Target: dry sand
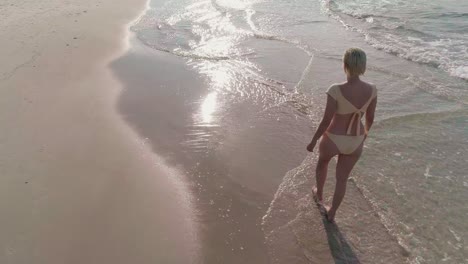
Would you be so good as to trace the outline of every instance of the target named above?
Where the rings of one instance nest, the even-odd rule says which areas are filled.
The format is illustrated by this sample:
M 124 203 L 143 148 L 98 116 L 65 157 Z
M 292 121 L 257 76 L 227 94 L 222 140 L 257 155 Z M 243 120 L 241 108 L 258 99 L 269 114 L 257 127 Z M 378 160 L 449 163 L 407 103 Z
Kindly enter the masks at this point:
M 196 234 L 190 209 L 190 199 L 187 195 L 179 173 L 166 167 L 121 119 L 115 111 L 115 102 L 121 88 L 107 67 L 110 61 L 125 51 L 126 25 L 144 10 L 145 1 L 115 0 L 90 1 L 36 0 L 8 0 L 0 2 L 0 126 L 0 223 L 1 227 L 0 248 L 0 263 L 114 263 L 196 263 Z

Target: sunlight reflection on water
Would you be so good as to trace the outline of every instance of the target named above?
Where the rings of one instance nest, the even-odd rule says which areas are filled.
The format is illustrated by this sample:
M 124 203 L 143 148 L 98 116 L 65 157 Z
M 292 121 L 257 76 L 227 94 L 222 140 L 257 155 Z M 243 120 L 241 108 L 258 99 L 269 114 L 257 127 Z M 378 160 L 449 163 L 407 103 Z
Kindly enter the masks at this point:
M 201 110 L 200 108 L 202 123 L 209 125 L 212 123 L 213 119 L 213 115 L 216 110 L 217 104 L 217 92 L 210 92 L 206 97 L 201 105 Z

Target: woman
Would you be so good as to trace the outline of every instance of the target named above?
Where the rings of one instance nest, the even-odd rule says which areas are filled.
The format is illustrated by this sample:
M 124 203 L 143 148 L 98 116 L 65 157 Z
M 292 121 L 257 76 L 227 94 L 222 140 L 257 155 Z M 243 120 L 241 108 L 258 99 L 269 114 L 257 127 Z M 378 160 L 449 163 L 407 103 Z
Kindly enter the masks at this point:
M 334 156 L 338 155 L 338 160 L 336 170 L 336 183 L 335 190 L 331 207 L 325 206 L 327 219 L 332 222 L 345 194 L 347 181 L 351 171 L 361 155 L 363 148 L 363 144 L 374 121 L 374 114 L 377 102 L 377 91 L 375 85 L 360 80 L 360 75 L 363 75 L 366 69 L 366 56 L 365 52 L 357 48 L 350 48 L 344 53 L 343 62 L 344 71 L 347 77 L 347 81 L 341 84 L 335 84 L 330 87 L 327 92 L 327 100 L 325 112 L 322 120 L 311 142 L 307 147 L 308 151 L 312 152 L 319 138 L 322 138 L 319 144 L 319 155 L 316 170 L 316 185 L 313 189 L 314 196 L 318 203 L 323 204 L 323 189 L 327 175 L 327 171 L 329 162 Z M 361 117 L 365 112 L 365 127 L 361 121 Z

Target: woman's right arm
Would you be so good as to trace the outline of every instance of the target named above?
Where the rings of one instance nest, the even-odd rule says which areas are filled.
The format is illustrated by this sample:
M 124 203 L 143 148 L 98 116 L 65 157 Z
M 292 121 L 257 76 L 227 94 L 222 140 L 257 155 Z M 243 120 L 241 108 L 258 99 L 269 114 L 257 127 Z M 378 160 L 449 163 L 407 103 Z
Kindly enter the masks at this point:
M 327 97 L 327 101 L 325 111 L 319 126 L 316 131 L 316 132 L 313 137 L 312 141 L 318 141 L 318 140 L 324 133 L 330 124 L 336 111 L 337 105 L 336 100 L 329 95 Z
M 318 140 L 324 133 L 330 124 L 336 111 L 337 107 L 337 103 L 335 99 L 332 96 L 328 95 L 327 97 L 327 101 L 325 111 L 322 120 L 313 137 L 311 142 L 310 143 L 307 147 L 308 151 L 312 152 Z
M 376 108 L 377 102 L 377 96 L 376 96 L 369 105 L 366 112 L 365 125 L 365 131 L 366 137 L 368 133 L 373 124 L 374 120 L 374 116 Z

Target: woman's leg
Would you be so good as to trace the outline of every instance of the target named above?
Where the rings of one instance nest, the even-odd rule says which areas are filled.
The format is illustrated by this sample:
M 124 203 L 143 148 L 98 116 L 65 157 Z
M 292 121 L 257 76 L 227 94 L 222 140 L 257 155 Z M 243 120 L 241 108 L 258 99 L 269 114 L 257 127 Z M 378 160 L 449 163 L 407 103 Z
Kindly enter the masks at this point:
M 314 187 L 313 191 L 317 197 L 318 201 L 321 202 L 323 201 L 323 191 L 327 175 L 328 165 L 330 161 L 334 156 L 340 154 L 335 144 L 330 140 L 326 134 L 324 134 L 320 142 L 319 147 L 319 155 L 316 168 L 316 187 Z
M 331 208 L 328 210 L 327 214 L 328 220 L 333 221 L 335 214 L 339 207 L 345 195 L 348 178 L 354 166 L 360 158 L 362 151 L 362 144 L 356 151 L 349 155 L 339 155 L 337 164 L 336 169 L 336 185 Z

